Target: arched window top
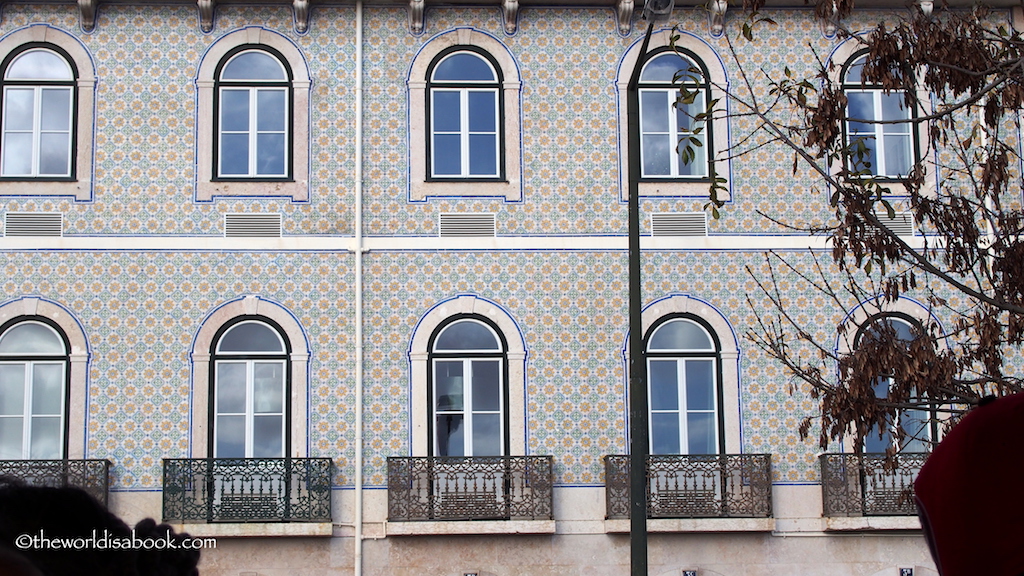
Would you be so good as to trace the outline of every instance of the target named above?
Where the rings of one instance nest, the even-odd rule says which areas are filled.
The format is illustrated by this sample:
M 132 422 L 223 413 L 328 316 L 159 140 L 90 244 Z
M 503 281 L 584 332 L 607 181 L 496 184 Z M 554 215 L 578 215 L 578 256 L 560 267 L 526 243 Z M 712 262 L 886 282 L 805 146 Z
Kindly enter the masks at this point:
M 268 325 L 257 321 L 243 321 L 229 328 L 218 341 L 217 348 L 217 353 L 240 354 L 281 354 L 285 353 L 284 343 L 279 333 Z
M 473 320 L 458 320 L 443 328 L 436 338 L 434 345 L 434 351 L 438 352 L 455 351 L 463 352 L 470 351 L 498 352 L 502 350 L 499 340 L 493 329 L 481 322 Z
M 648 350 L 654 352 L 707 351 L 713 352 L 717 350 L 713 340 L 707 330 L 696 322 L 688 319 L 678 318 L 664 323 L 657 327 L 649 338 Z
M 27 50 L 19 55 L 9 64 L 3 77 L 7 80 L 60 80 L 69 81 L 74 79 L 73 71 L 66 59 L 51 50 L 40 48 Z
M 443 57 L 432 70 L 431 80 L 439 82 L 497 82 L 497 76 L 492 64 L 478 54 L 468 51 L 458 51 Z
M 287 72 L 279 60 L 263 50 L 245 50 L 233 56 L 225 65 L 220 76 L 220 80 L 251 80 L 274 81 L 288 81 Z
M 857 342 L 866 337 L 871 337 L 877 334 L 881 327 L 885 326 L 894 331 L 897 340 L 908 342 L 916 339 L 915 329 L 919 329 L 916 321 L 906 318 L 901 315 L 889 314 L 885 314 L 874 318 L 860 328 L 861 329 L 857 336 Z
M 31 354 L 46 355 L 66 355 L 66 348 L 62 339 L 53 328 L 40 322 L 29 321 L 15 325 L 0 336 L 0 355 L 27 355 Z
M 640 78 L 640 82 L 651 83 L 667 83 L 672 84 L 682 82 L 689 84 L 705 84 L 705 75 L 701 66 L 691 58 L 678 52 L 666 51 L 651 58 L 645 63 Z
M 861 53 L 861 54 L 850 59 L 847 64 L 843 76 L 843 82 L 847 84 L 859 84 L 863 82 L 862 72 L 866 61 L 867 53 Z

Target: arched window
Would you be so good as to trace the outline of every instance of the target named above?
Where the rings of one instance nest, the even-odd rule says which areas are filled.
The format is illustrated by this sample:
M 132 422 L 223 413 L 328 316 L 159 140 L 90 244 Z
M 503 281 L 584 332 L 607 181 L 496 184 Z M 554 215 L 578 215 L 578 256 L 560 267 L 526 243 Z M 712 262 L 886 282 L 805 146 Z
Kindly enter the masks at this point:
M 847 109 L 846 138 L 852 152 L 850 169 L 867 175 L 898 179 L 908 174 L 917 156 L 913 124 L 909 121 L 914 115 L 905 102 L 905 94 L 900 91 L 886 92 L 881 86 L 865 83 L 862 74 L 867 55 L 865 51 L 854 55 L 847 63 L 842 72 L 842 86 L 848 101 Z M 904 121 L 896 123 L 876 123 L 880 121 Z
M 696 118 L 707 111 L 711 97 L 707 71 L 695 56 L 688 53 L 669 50 L 655 52 L 644 62 L 639 81 L 641 178 L 661 179 L 704 178 L 709 175 L 709 160 L 707 151 L 713 149 L 709 139 L 712 133 L 705 121 Z M 680 84 L 688 91 L 691 98 L 680 99 Z
M 0 334 L 0 459 L 59 459 L 66 456 L 66 419 L 70 370 L 69 346 L 66 337 L 51 323 L 38 319 L 20 319 L 3 328 Z
M 432 450 L 434 456 L 502 456 L 508 454 L 507 386 L 508 370 L 507 347 L 496 328 L 480 317 L 457 317 L 435 332 L 430 347 L 431 380 L 429 384 L 432 434 Z
M 264 47 L 247 46 L 229 54 L 222 62 L 217 75 L 217 174 L 218 178 L 277 179 L 291 177 L 289 151 L 291 115 L 291 73 L 281 58 L 273 54 Z
M 210 441 L 213 456 L 219 458 L 277 458 L 289 454 L 289 425 L 287 416 L 290 412 L 289 401 L 289 354 L 287 341 L 282 337 L 281 330 L 264 318 L 243 318 L 229 325 L 216 337 L 212 355 L 212 399 Z
M 898 410 L 898 420 L 890 425 L 888 429 L 879 431 L 877 427 L 872 427 L 864 438 L 863 450 L 867 453 L 884 453 L 892 446 L 902 452 L 909 453 L 927 452 L 929 442 L 936 437 L 935 420 L 929 410 L 915 408 Z M 861 327 L 855 339 L 855 346 L 860 345 L 865 339 L 875 337 L 883 330 L 891 330 L 898 341 L 908 342 L 915 339 L 920 332 L 920 324 L 911 317 L 900 314 L 889 313 L 877 316 Z M 887 398 L 893 382 L 892 376 L 879 376 L 874 386 L 875 397 Z M 897 426 L 903 431 L 903 437 L 896 447 Z
M 502 144 L 502 98 L 500 70 L 484 52 L 463 45 L 443 52 L 431 63 L 428 79 L 428 109 L 430 130 L 427 144 L 431 179 L 499 179 L 503 177 Z
M 71 60 L 53 45 L 27 44 L 22 51 L 12 53 L 3 61 L 2 122 L 2 159 L 0 163 L 0 175 L 5 178 L 27 179 L 50 178 L 72 179 L 74 172 L 73 138 L 76 116 L 76 83 L 77 73 Z
M 655 454 L 717 454 L 722 452 L 723 422 L 721 415 L 721 360 L 720 347 L 712 333 L 703 323 L 693 317 L 675 316 L 662 320 L 648 332 L 646 347 L 650 417 L 650 453 Z

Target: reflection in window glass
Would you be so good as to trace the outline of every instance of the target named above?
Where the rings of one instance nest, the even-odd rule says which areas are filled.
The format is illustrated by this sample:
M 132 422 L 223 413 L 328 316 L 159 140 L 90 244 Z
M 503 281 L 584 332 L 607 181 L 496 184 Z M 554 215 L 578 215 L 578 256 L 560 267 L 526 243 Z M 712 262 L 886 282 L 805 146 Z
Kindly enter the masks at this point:
M 288 173 L 289 104 L 290 88 L 288 73 L 281 62 L 275 57 L 261 50 L 248 50 L 235 55 L 224 67 L 219 77 L 218 100 L 219 117 L 218 132 L 218 175 L 223 177 L 270 178 L 286 177 Z
M 430 80 L 430 174 L 434 177 L 479 178 L 496 178 L 500 176 L 500 86 L 499 79 L 491 63 L 477 53 L 465 51 L 451 53 L 435 64 L 429 76 Z
M 54 51 L 39 48 L 25 51 L 13 59 L 4 71 L 2 125 L 0 164 L 0 175 L 7 177 L 42 178 L 66 178 L 71 176 L 72 131 L 74 115 L 74 76 L 70 64 Z
M 60 459 L 64 453 L 66 392 L 69 362 L 63 338 L 51 327 L 40 322 L 26 321 L 11 326 L 0 335 L 0 459 Z
M 701 68 L 694 61 L 675 52 L 662 52 L 646 61 L 640 77 L 639 96 L 641 174 L 644 178 L 700 178 L 708 176 L 707 133 L 704 122 L 695 118 L 706 112 L 710 91 Z M 693 102 L 687 103 L 678 100 L 680 84 L 699 92 Z M 691 159 L 685 158 L 682 152 L 688 148 L 695 156 Z

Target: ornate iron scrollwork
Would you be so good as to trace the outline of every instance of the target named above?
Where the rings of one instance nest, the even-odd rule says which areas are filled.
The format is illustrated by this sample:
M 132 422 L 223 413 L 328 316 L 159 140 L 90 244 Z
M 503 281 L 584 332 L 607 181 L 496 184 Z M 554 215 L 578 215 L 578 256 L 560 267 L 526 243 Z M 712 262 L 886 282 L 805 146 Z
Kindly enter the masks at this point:
M 913 483 L 926 458 L 927 454 L 901 454 L 887 460 L 886 454 L 823 454 L 820 458 L 823 499 L 823 514 L 828 517 L 863 516 L 888 516 L 917 515 L 917 510 L 913 495 Z
M 90 459 L 86 460 L 0 460 L 0 476 L 11 476 L 31 485 L 57 487 L 75 486 L 84 490 L 106 506 L 108 501 L 109 477 L 110 461 L 103 459 Z

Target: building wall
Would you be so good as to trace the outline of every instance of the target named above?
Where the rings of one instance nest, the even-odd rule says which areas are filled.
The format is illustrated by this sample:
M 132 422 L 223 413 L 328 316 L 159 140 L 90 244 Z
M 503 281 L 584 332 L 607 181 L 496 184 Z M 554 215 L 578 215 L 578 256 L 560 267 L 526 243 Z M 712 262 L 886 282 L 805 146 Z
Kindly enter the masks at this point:
M 627 573 L 628 537 L 605 532 L 603 456 L 626 453 L 626 207 L 620 172 L 625 143 L 618 137 L 623 105 L 615 86 L 625 52 L 643 36 L 638 25 L 622 36 L 613 8 L 522 8 L 515 34 L 506 34 L 498 7 L 430 7 L 423 34 L 411 34 L 404 6 L 365 9 L 363 207 L 363 342 L 355 341 L 355 53 L 355 9 L 351 6 L 314 6 L 308 33 L 296 34 L 290 5 L 217 6 L 213 32 L 201 32 L 195 5 L 101 5 L 95 31 L 83 32 L 75 5 L 5 4 L 0 36 L 40 23 L 64 31 L 85 46 L 95 70 L 95 124 L 78 126 L 92 132 L 94 177 L 87 199 L 23 195 L 9 187 L 0 190 L 0 211 L 58 211 L 64 214 L 63 238 L 0 238 L 4 303 L 33 296 L 63 306 L 83 328 L 89 344 L 83 454 L 112 461 L 112 507 L 131 520 L 161 515 L 162 459 L 195 455 L 193 346 L 204 322 L 222 305 L 250 296 L 274 303 L 294 317 L 310 350 L 307 389 L 306 444 L 299 453 L 335 459 L 333 538 L 221 538 L 217 549 L 203 552 L 203 574 L 338 574 L 352 571 L 355 468 L 355 350 L 363 347 L 365 533 L 364 575 L 381 574 L 607 575 Z M 701 574 L 894 574 L 898 565 L 930 574 L 931 562 L 919 530 L 831 532 L 821 514 L 817 443 L 797 437 L 798 423 L 816 409 L 811 397 L 743 336 L 757 324 L 746 296 L 758 293 L 748 269 L 764 275 L 766 246 L 807 270 L 817 257 L 833 275 L 828 252 L 757 213 L 813 225 L 829 218 L 826 193 L 807 171 L 792 172 L 792 155 L 772 145 L 728 164 L 730 200 L 703 238 L 644 238 L 644 305 L 680 294 L 713 307 L 727 322 L 739 350 L 735 413 L 739 453 L 772 453 L 775 519 L 770 532 L 717 532 L 700 529 L 651 536 L 652 575 L 699 567 Z M 554 456 L 556 492 L 555 535 L 395 536 L 387 532 L 386 457 L 411 454 L 413 416 L 410 345 L 416 326 L 435 305 L 466 294 L 494 303 L 513 319 L 525 345 L 525 421 L 510 423 L 523 429 L 527 454 Z M 253 25 L 277 33 L 301 52 L 310 78 L 308 199 L 198 196 L 197 164 L 211 161 L 198 144 L 196 77 L 205 52 L 222 36 Z M 520 77 L 522 198 L 411 197 L 410 165 L 424 135 L 411 132 L 410 63 L 435 37 L 462 27 L 482 33 L 508 49 Z M 734 45 L 739 65 L 777 77 L 786 66 L 798 77 L 812 75 L 816 54 L 826 58 L 839 44 L 806 9 L 773 10 L 777 25 Z M 782 293 L 825 342 L 844 315 L 792 274 L 782 275 Z M 686 41 L 704 43 L 719 56 L 732 86 L 742 81 L 725 39 L 711 36 L 705 11 L 687 7 L 674 12 Z M 222 237 L 224 213 L 273 212 L 282 214 L 283 238 L 248 240 Z M 437 238 L 440 212 L 488 212 L 496 215 L 496 239 Z M 648 213 L 702 211 L 706 196 L 643 199 L 643 234 L 651 234 Z M 860 29 L 891 13 L 859 12 L 847 25 Z M 728 127 L 734 143 L 752 129 L 749 121 L 733 120 Z

